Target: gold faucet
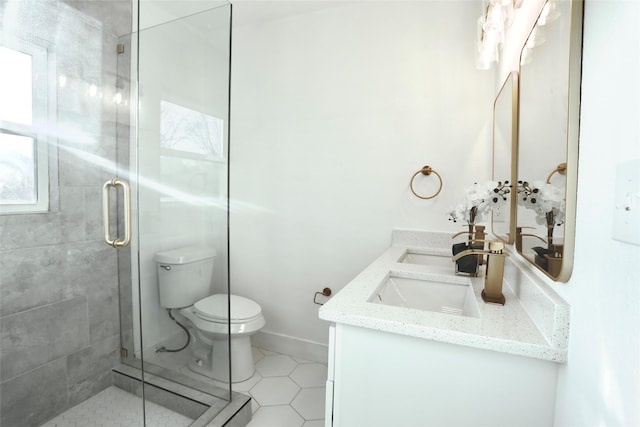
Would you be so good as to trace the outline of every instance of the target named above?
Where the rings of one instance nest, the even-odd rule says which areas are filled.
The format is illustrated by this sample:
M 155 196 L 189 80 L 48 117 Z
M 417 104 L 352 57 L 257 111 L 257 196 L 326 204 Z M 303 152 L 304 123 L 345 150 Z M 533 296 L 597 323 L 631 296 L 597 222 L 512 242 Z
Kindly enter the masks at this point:
M 547 244 L 547 240 L 535 234 L 527 233 L 522 233 L 523 229 L 535 229 L 535 227 L 517 227 L 516 230 L 516 249 L 521 252 L 522 252 L 523 248 L 523 237 L 534 237 L 538 239 L 544 243 Z
M 479 249 L 470 249 L 460 252 L 453 256 L 452 261 L 454 262 L 463 257 L 468 255 L 479 254 L 487 254 L 487 261 L 485 277 L 485 285 L 481 295 L 484 302 L 489 303 L 504 305 L 505 301 L 505 297 L 502 293 L 502 287 L 504 272 L 504 263 L 505 257 L 509 255 L 504 251 L 504 243 L 500 241 L 489 241 L 489 250 Z

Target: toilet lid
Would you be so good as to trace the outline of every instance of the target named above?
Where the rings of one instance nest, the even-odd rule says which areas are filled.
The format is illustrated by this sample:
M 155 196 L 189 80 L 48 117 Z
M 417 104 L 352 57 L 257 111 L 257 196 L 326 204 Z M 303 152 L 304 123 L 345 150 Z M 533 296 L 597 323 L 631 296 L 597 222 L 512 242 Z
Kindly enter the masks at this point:
M 199 316 L 205 319 L 227 322 L 227 294 L 216 294 L 207 297 L 199 301 L 194 304 L 194 312 Z M 235 295 L 230 295 L 231 307 L 230 319 L 231 323 L 237 323 L 252 319 L 261 315 L 261 307 L 253 301 L 243 297 Z

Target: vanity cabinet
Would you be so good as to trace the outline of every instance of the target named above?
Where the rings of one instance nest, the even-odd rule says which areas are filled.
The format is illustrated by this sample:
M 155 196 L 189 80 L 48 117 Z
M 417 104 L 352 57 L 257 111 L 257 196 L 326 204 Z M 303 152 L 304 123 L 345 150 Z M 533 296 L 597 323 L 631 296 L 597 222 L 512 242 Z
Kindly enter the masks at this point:
M 329 358 L 326 405 L 326 427 L 481 427 L 553 426 L 558 368 L 567 362 L 570 325 L 570 306 L 541 279 L 530 265 L 511 255 L 505 262 L 503 289 L 505 305 L 485 304 L 480 296 L 485 285 L 483 277 L 468 277 L 477 311 L 459 315 L 450 312 L 448 303 L 442 303 L 440 308 L 427 305 L 416 307 L 379 303 L 376 297 L 392 276 L 410 278 L 426 286 L 452 284 L 452 278 L 462 279 L 454 274 L 450 263 L 451 237 L 444 233 L 409 230 L 394 230 L 391 246 L 318 310 L 319 317 L 330 323 Z M 411 296 L 412 300 L 421 298 L 437 300 L 434 294 L 430 296 Z M 437 257 L 444 257 L 448 265 L 440 265 Z M 452 289 L 439 287 L 441 293 Z
M 325 427 L 372 427 L 485 426 L 490 427 L 507 426 L 511 427 L 522 426 L 542 427 L 553 425 L 558 364 L 552 361 L 442 342 L 334 322 L 330 327 L 329 358 Z

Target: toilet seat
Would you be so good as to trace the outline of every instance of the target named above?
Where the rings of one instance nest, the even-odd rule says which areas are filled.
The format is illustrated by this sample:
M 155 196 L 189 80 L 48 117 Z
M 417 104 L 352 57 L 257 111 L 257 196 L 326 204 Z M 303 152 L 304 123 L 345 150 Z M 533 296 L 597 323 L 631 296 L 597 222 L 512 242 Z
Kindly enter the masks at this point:
M 227 294 L 216 294 L 202 299 L 191 306 L 180 309 L 178 313 L 188 319 L 198 331 L 203 333 L 217 335 L 221 337 L 229 336 L 236 337 L 247 336 L 255 333 L 264 327 L 266 323 L 259 305 L 253 301 L 236 295 L 231 295 L 231 319 L 226 318 L 227 308 Z M 252 316 L 250 317 L 242 318 L 242 316 Z
M 235 295 L 230 295 L 230 306 L 231 308 L 229 317 L 227 319 L 228 303 L 226 294 L 214 294 L 200 300 L 193 305 L 193 313 L 200 318 L 209 322 L 238 324 L 239 323 L 247 323 L 262 317 L 261 307 L 253 301 L 243 297 Z

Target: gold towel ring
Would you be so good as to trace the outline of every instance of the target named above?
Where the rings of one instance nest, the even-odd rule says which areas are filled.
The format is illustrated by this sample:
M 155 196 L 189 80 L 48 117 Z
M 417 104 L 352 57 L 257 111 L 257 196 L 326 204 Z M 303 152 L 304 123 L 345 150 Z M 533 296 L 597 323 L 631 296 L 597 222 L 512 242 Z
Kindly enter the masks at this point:
M 425 199 L 426 200 L 434 198 L 441 192 L 443 185 L 442 177 L 434 170 L 429 166 L 424 166 L 423 168 L 412 175 L 410 182 L 410 188 L 413 194 L 417 197 L 421 199 Z M 426 197 L 421 195 L 417 194 L 413 187 L 413 182 L 416 176 L 421 173 L 427 176 L 433 173 L 438 177 L 439 181 L 439 188 L 436 193 L 431 196 Z
M 560 163 L 557 167 L 556 169 L 555 169 L 548 175 L 547 180 L 547 184 L 550 184 L 552 176 L 557 172 L 561 174 L 561 175 L 565 175 L 566 173 L 567 167 L 567 163 Z

